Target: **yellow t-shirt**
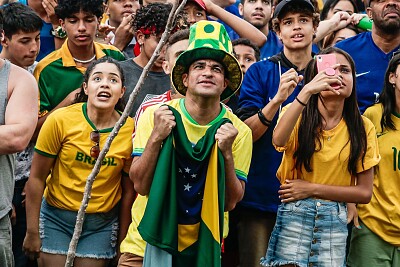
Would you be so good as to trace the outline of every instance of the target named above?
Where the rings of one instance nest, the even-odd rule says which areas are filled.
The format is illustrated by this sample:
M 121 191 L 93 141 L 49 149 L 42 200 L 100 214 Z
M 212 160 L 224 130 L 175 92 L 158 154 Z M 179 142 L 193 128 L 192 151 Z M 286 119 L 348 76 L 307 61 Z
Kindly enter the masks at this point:
M 398 247 L 400 246 L 400 155 L 400 114 L 391 116 L 394 124 L 397 130 L 396 131 L 385 129 L 383 132 L 380 122 L 383 111 L 381 104 L 376 104 L 365 111 L 364 115 L 370 119 L 375 126 L 376 129 L 381 160 L 376 168 L 373 187 L 373 193 L 372 198 L 369 204 L 358 205 L 359 216 L 368 228 L 387 242 Z
M 77 211 L 80 207 L 87 178 L 91 172 L 96 160 L 90 156 L 90 148 L 96 144 L 90 139 L 90 133 L 96 129 L 86 113 L 86 103 L 78 103 L 55 111 L 49 115 L 42 127 L 35 148 L 36 152 L 45 156 L 55 158 L 55 162 L 47 181 L 44 196 L 49 204 L 60 209 Z M 100 171 L 93 184 L 91 196 L 86 212 L 89 213 L 106 212 L 112 209 L 120 200 L 122 191 L 120 183 L 122 173 L 128 174 L 132 159 L 130 154 L 132 150 L 131 135 L 134 123 L 132 118 L 128 118 L 113 142 L 102 164 Z M 103 147 L 112 128 L 100 130 L 100 148 Z
M 234 115 L 233 113 L 229 112 L 222 106 L 222 110 L 218 117 L 207 125 L 199 125 L 190 115 L 185 108 L 184 99 L 177 99 L 166 103 L 177 110 L 181 114 L 184 127 L 189 140 L 194 144 L 204 135 L 209 126 L 222 118 L 227 118 L 231 120 L 234 126 L 239 132 L 233 144 L 233 153 L 236 176 L 240 179 L 246 181 L 252 153 L 252 134 L 250 128 Z M 143 216 L 147 204 L 148 196 L 144 196 L 138 195 L 132 207 L 132 222 L 129 227 L 127 236 L 121 244 L 120 249 L 122 253 L 131 253 L 143 257 L 146 244 L 137 230 L 137 228 Z M 160 107 L 160 105 L 156 105 L 146 109 L 139 119 L 135 138 L 133 144 L 133 156 L 140 156 L 143 152 L 154 126 L 154 111 Z M 228 213 L 224 212 L 224 237 L 226 237 L 227 230 Z
M 303 166 L 301 172 L 294 169 L 295 163 L 293 156 L 297 148 L 298 140 L 298 132 L 301 116 L 300 116 L 285 147 L 275 147 L 279 151 L 284 151 L 284 153 L 281 164 L 278 169 L 277 176 L 281 183 L 285 183 L 285 179 L 303 179 L 312 183 L 331 185 L 346 186 L 353 185 L 355 180 L 347 170 L 348 163 L 348 159 L 350 152 L 349 136 L 347 126 L 343 118 L 335 128 L 323 132 L 321 142 L 322 148 L 313 154 L 310 164 L 312 172 L 307 172 Z M 375 129 L 371 121 L 362 116 L 367 137 L 367 149 L 363 166 L 360 159 L 357 164 L 357 173 L 361 172 L 377 165 L 380 159 L 379 154 L 376 136 Z M 287 110 L 287 106 L 280 115 L 281 116 Z

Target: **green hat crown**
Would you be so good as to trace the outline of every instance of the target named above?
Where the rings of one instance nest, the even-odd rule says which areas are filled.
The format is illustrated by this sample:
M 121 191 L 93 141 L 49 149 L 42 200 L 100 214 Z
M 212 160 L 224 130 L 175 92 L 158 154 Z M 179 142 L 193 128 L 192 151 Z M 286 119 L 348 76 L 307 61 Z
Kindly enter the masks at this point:
M 240 65 L 232 53 L 232 44 L 224 26 L 217 22 L 203 20 L 193 24 L 190 28 L 189 45 L 186 51 L 179 56 L 173 69 L 172 74 L 172 81 L 174 86 L 181 94 L 185 95 L 187 88 L 183 85 L 182 74 L 186 73 L 190 65 L 197 60 L 204 59 L 211 59 L 223 64 L 227 73 L 226 76 L 229 82 L 228 86 L 221 95 L 220 99 L 223 100 L 230 97 L 232 95 L 239 89 L 243 77 Z

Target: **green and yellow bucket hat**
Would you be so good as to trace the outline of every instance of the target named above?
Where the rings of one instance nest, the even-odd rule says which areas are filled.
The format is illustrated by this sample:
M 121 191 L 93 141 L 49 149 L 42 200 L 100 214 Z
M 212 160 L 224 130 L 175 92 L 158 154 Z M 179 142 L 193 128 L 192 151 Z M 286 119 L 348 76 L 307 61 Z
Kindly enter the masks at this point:
M 186 88 L 183 83 L 182 75 L 187 72 L 191 64 L 196 61 L 202 59 L 212 59 L 222 64 L 225 68 L 226 75 L 225 75 L 229 82 L 227 87 L 220 96 L 221 101 L 226 99 L 233 95 L 240 87 L 242 82 L 243 76 L 239 62 L 237 61 L 232 52 L 233 51 L 231 42 L 224 26 L 217 22 L 204 20 L 193 24 L 190 28 L 189 45 L 186 51 L 181 54 L 177 59 L 174 67 L 172 71 L 172 82 L 177 91 L 183 95 L 186 95 Z

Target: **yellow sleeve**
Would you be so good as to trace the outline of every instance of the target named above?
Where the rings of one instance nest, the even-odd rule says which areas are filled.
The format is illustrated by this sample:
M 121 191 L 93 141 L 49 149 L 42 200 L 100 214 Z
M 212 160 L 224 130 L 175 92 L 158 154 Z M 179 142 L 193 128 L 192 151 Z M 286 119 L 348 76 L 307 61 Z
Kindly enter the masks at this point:
M 364 158 L 364 162 L 360 161 L 358 162 L 357 167 L 357 173 L 367 170 L 375 166 L 379 163 L 380 159 L 380 157 L 377 137 L 375 128 L 372 122 L 367 118 L 363 116 L 364 125 L 367 137 L 367 150 Z
M 42 155 L 55 158 L 58 154 L 60 150 L 63 139 L 63 135 L 62 116 L 59 115 L 61 110 L 58 110 L 48 116 L 41 129 L 39 133 L 35 149 L 36 152 Z
M 149 138 L 154 127 L 154 111 L 161 105 L 156 105 L 147 108 L 140 117 L 135 130 L 136 135 L 133 141 L 133 148 L 132 157 L 136 156 L 140 156 L 143 152 Z

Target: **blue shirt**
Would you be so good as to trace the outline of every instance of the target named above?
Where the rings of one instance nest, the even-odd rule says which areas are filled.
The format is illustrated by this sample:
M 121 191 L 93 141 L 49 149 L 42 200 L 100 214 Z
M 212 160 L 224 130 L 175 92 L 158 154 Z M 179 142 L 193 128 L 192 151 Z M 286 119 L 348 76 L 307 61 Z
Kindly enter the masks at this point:
M 234 15 L 240 18 L 241 18 L 237 5 L 234 4 L 226 7 L 225 6 L 225 10 Z M 227 32 L 233 31 L 234 30 L 223 21 L 219 19 L 217 21 L 222 24 L 223 24 Z M 231 40 L 233 40 L 232 38 Z
M 42 28 L 40 32 L 40 50 L 38 55 L 35 61 L 39 61 L 46 56 L 55 50 L 55 47 L 54 38 L 51 34 L 52 29 L 52 24 L 46 22 L 42 20 L 43 24 Z M 29 5 L 27 0 L 20 0 L 17 2 L 19 2 L 25 5 Z
M 371 106 L 377 101 L 379 95 L 382 90 L 384 82 L 384 76 L 389 62 L 393 55 L 393 52 L 397 51 L 400 47 L 400 45 L 392 51 L 386 54 L 375 44 L 372 38 L 371 32 L 364 32 L 340 42 L 336 44 L 336 47 L 342 49 L 351 55 L 355 63 L 356 69 L 356 79 L 357 97 L 360 110 L 362 114 L 369 106 Z
M 271 125 L 260 139 L 253 143 L 252 159 L 248 176 L 248 180 L 243 200 L 239 204 L 240 206 L 270 212 L 276 212 L 280 201 L 278 197 L 278 192 L 280 184 L 276 176 L 276 172 L 281 162 L 282 157 L 282 153 L 276 151 L 272 144 L 272 133 L 277 121 L 279 110 L 273 119 Z M 244 78 L 240 93 L 239 104 L 239 108 L 263 108 L 276 94 L 278 90 L 280 79 L 280 72 L 283 73 L 291 69 L 280 60 L 280 65 L 269 58 L 268 60 L 260 61 L 250 66 Z M 282 105 L 282 107 L 289 103 L 291 103 L 298 94 L 303 86 L 301 82 L 294 91 Z

